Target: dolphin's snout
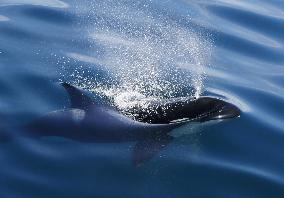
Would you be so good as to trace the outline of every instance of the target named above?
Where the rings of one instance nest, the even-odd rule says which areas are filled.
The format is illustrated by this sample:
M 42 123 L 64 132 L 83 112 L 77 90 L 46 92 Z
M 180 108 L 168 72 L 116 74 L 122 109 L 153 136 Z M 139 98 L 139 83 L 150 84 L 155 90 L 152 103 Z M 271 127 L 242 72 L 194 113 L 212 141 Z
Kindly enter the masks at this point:
M 220 119 L 220 120 L 233 118 L 238 117 L 239 117 L 241 113 L 240 109 L 236 106 L 227 102 L 222 101 L 223 104 L 217 109 L 217 111 L 209 115 L 209 119 L 214 120 Z

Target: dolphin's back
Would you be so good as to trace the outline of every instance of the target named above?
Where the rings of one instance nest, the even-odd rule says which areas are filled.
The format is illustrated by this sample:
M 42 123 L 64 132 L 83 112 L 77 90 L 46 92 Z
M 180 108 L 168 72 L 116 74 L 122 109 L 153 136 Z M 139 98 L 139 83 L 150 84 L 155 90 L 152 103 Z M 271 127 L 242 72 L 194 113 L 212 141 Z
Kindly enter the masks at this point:
M 60 136 L 77 140 L 92 141 L 102 141 L 136 140 L 147 136 L 151 136 L 155 133 L 164 131 L 166 132 L 174 126 L 164 125 L 166 124 L 150 124 L 136 121 L 123 115 L 116 111 L 102 106 L 101 107 L 95 106 L 88 109 L 89 110 L 73 109 L 60 110 L 52 112 L 36 120 L 25 127 L 26 134 L 37 137 L 46 136 Z

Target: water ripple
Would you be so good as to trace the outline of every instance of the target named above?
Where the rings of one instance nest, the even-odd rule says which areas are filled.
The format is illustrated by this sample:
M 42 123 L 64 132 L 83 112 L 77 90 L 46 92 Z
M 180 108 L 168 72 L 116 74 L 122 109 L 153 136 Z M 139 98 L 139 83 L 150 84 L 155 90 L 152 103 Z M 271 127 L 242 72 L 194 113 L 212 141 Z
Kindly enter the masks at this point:
M 204 157 L 200 157 L 193 159 L 190 160 L 194 160 L 190 162 L 217 167 L 223 170 L 226 169 L 232 172 L 236 172 L 239 174 L 244 174 L 249 175 L 254 178 L 254 177 L 258 177 L 260 179 L 264 180 L 268 180 L 280 186 L 280 187 L 284 185 L 284 182 L 283 177 L 279 176 L 280 175 L 276 173 L 272 173 L 266 170 L 257 167 L 253 165 L 253 166 L 241 164 L 239 162 L 235 162 L 225 161 L 221 159 L 214 158 L 206 156 L 207 157 L 202 156 Z
M 216 15 L 224 18 L 251 29 L 262 32 L 270 36 L 275 36 L 275 38 L 283 38 L 284 34 L 283 25 L 284 27 L 284 19 L 273 18 L 268 16 L 254 13 L 230 7 L 214 6 L 208 6 L 208 10 L 209 10 Z
M 61 8 L 67 8 L 68 6 L 68 4 L 62 1 L 58 0 L 3 0 L 0 2 L 0 6 L 5 6 L 22 5 L 37 5 L 50 7 Z

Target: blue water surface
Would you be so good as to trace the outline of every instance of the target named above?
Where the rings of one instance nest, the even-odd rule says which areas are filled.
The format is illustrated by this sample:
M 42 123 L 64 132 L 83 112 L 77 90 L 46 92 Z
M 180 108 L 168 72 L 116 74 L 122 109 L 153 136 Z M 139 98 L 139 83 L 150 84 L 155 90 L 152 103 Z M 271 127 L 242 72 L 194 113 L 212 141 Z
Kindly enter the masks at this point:
M 176 137 L 173 142 L 142 166 L 137 167 L 132 164 L 133 147 L 137 142 L 103 143 L 88 143 L 57 137 L 45 137 L 40 139 L 22 138 L 0 143 L 0 197 L 12 198 L 17 197 L 25 198 L 38 197 L 44 198 L 57 197 L 193 197 L 284 197 L 284 10 L 284 2 L 279 0 L 237 1 L 220 0 L 212 1 L 170 0 L 147 0 L 143 1 L 121 0 L 117 1 L 75 0 L 1 0 L 0 7 L 0 125 L 2 129 L 22 125 L 51 111 L 68 107 L 69 103 L 65 90 L 54 84 L 61 81 L 67 81 L 90 89 L 110 86 L 125 78 L 127 83 L 133 80 L 126 71 L 143 70 L 151 54 L 155 54 L 155 62 L 165 66 L 159 69 L 164 76 L 171 72 L 167 69 L 177 60 L 195 60 L 190 63 L 193 67 L 185 71 L 189 73 L 199 71 L 193 66 L 200 64 L 203 68 L 201 72 L 205 77 L 195 85 L 184 85 L 186 77 L 174 79 L 169 87 L 177 89 L 176 95 L 185 95 L 194 87 L 202 86 L 201 95 L 211 95 L 220 97 L 238 106 L 242 112 L 241 117 L 213 125 L 195 129 L 194 133 L 184 133 Z M 129 55 L 131 51 L 131 42 L 145 54 L 147 50 L 151 50 L 147 56 Z M 160 40 L 153 42 L 154 37 L 162 37 L 166 50 L 162 50 Z M 179 56 L 184 48 L 188 50 L 191 57 Z M 175 44 L 175 38 L 180 38 L 180 44 Z M 108 73 L 111 68 L 115 68 L 112 74 Z M 113 73 L 118 74 L 114 79 Z

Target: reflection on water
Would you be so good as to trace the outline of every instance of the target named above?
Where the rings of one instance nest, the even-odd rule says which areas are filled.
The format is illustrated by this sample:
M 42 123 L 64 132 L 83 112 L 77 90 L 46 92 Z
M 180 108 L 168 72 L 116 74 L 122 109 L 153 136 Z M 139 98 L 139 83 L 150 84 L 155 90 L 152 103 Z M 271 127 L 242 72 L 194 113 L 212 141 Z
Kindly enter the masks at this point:
M 5 6 L 22 5 L 29 5 L 44 6 L 58 8 L 67 8 L 68 6 L 68 4 L 62 1 L 58 0 L 3 0 L 0 2 L 0 6 Z

